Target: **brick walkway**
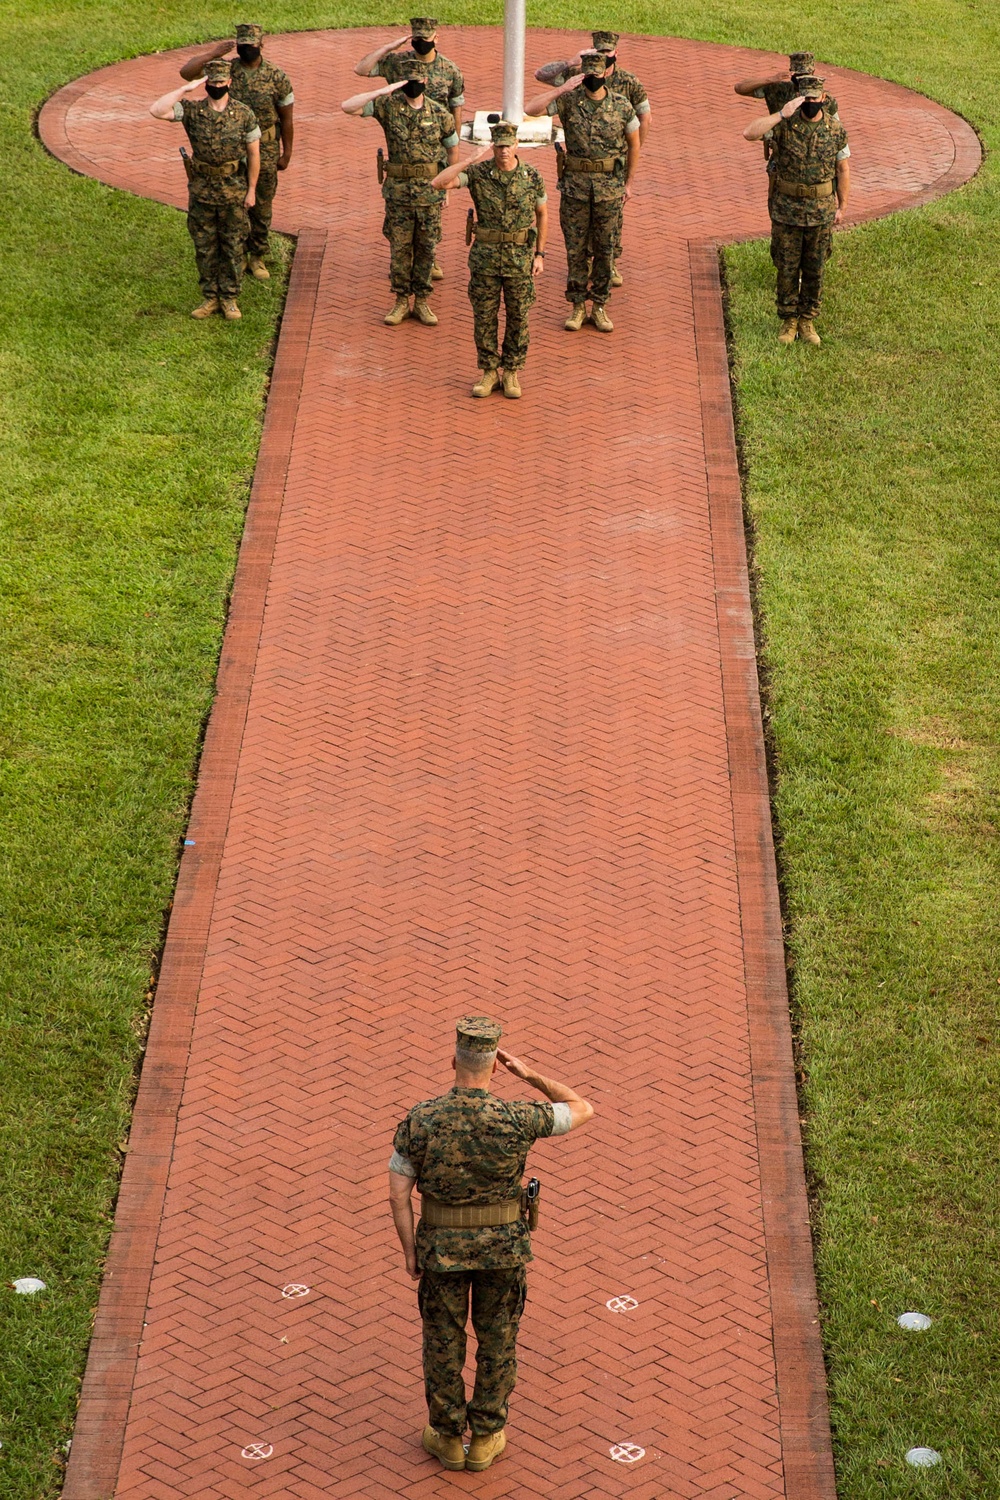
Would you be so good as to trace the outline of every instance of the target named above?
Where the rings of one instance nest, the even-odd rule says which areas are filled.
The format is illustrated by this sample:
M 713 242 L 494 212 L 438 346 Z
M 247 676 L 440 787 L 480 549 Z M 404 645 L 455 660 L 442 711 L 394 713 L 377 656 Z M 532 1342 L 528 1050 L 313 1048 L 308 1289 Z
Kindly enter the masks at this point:
M 447 213 L 438 330 L 380 325 L 389 300 L 374 167 L 378 128 L 340 116 L 337 101 L 359 87 L 350 65 L 382 32 L 275 37 L 268 50 L 295 78 L 299 140 L 276 220 L 300 240 L 206 751 L 181 874 L 65 1495 L 69 1500 L 258 1497 L 619 1496 L 640 1500 L 829 1500 L 833 1489 L 792 1072 L 714 241 L 764 229 L 761 150 L 737 139 L 755 108 L 731 95 L 731 78 L 779 60 L 670 39 L 623 39 L 620 52 L 650 88 L 656 123 L 626 227 L 625 289 L 614 298 L 615 336 L 565 335 L 558 232 L 537 307 L 523 402 L 475 402 L 460 197 Z M 383 1199 L 392 1127 L 411 1101 L 445 1089 L 453 1017 L 472 1008 L 502 1017 L 511 1047 L 580 1086 L 599 1110 L 587 1132 L 538 1147 L 532 1161 L 546 1187 L 507 1459 L 487 1475 L 447 1475 L 416 1446 L 423 1417 L 416 1312 Z M 62 90 L 42 112 L 43 140 L 74 167 L 179 205 L 183 187 L 174 134 L 144 117 L 146 103 L 172 85 L 180 54 L 123 63 Z M 922 200 L 964 180 L 979 162 L 973 132 L 937 106 L 893 86 L 838 71 L 832 81 L 853 138 L 859 215 Z M 446 50 L 465 67 L 470 105 L 492 106 L 500 46 L 494 31 L 449 31 Z M 530 64 L 574 51 L 578 37 L 532 33 Z M 633 1465 L 612 1457 L 622 1443 L 646 1450 Z

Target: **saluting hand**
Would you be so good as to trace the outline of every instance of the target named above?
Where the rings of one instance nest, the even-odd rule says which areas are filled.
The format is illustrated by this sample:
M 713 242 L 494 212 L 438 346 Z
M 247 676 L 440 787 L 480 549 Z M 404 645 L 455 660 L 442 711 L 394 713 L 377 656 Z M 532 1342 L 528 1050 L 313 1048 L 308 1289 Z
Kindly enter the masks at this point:
M 392 43 L 388 50 L 390 51 L 394 51 L 407 44 L 410 40 L 410 33 L 407 33 Z
M 530 1070 L 523 1062 L 511 1054 L 497 1048 L 497 1059 L 506 1070 L 523 1081 L 528 1078 Z
M 781 118 L 788 120 L 799 110 L 804 101 L 804 96 L 798 96 L 785 104 L 780 111 Z

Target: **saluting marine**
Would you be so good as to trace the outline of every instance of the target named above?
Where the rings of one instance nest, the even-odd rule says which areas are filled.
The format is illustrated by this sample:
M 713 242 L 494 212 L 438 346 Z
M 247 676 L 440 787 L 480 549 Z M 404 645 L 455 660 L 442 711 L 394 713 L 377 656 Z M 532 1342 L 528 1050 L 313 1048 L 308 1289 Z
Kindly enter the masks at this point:
M 269 280 L 269 273 L 265 264 L 279 172 L 286 170 L 291 161 L 294 136 L 293 108 L 294 95 L 289 76 L 262 56 L 264 33 L 258 24 L 244 23 L 237 26 L 235 45 L 238 59 L 231 61 L 231 97 L 251 107 L 260 128 L 260 169 L 253 206 L 249 210 L 249 233 L 247 243 L 248 268 L 256 280 Z M 208 62 L 222 57 L 232 49 L 228 40 L 207 53 L 191 59 L 181 70 L 181 77 L 192 80 L 202 77 Z
M 473 1016 L 458 1021 L 454 1061 L 455 1085 L 446 1095 L 415 1105 L 396 1129 L 389 1169 L 389 1201 L 409 1276 L 419 1281 L 418 1302 L 423 1328 L 423 1368 L 429 1421 L 422 1434 L 422 1446 L 449 1470 L 483 1471 L 499 1458 L 505 1449 L 509 1399 L 517 1381 L 516 1339 L 527 1290 L 526 1265 L 532 1258 L 528 1221 L 537 1215 L 538 1179 L 521 1188 L 527 1155 L 536 1139 L 564 1134 L 591 1119 L 593 1107 L 570 1088 L 533 1072 L 521 1061 L 498 1048 L 502 1027 L 488 1018 Z M 509 1101 L 492 1096 L 489 1086 L 498 1065 L 543 1094 L 548 1102 Z M 463 1376 L 471 1298 L 471 1318 L 478 1343 L 474 1392 L 468 1400 Z M 415 1186 L 422 1196 L 421 1218 L 414 1233 L 412 1193 Z M 472 1435 L 467 1457 L 462 1439 L 468 1425 Z
M 427 65 L 425 93 L 452 113 L 455 133 L 460 138 L 464 100 L 464 82 L 462 73 L 454 63 L 437 51 L 438 21 L 428 17 L 413 17 L 410 21 L 410 34 L 375 49 L 360 60 L 353 71 L 361 77 L 379 76 L 389 82 L 396 82 L 403 76 L 399 65 L 405 60 L 417 58 Z M 432 280 L 443 280 L 443 272 L 435 260 L 432 270 Z M 398 49 L 405 46 L 408 40 L 412 46 L 409 51 L 400 54 Z M 443 155 L 440 164 L 442 168 L 447 164 Z
M 206 98 L 194 100 L 183 97 L 200 87 L 200 79 L 190 81 L 157 100 L 150 108 L 150 115 L 162 121 L 183 123 L 193 150 L 190 158 L 183 152 L 189 185 L 188 228 L 194 244 L 197 267 L 204 299 L 191 315 L 201 319 L 221 310 L 227 321 L 240 320 L 241 313 L 237 303 L 244 271 L 246 242 L 249 229 L 247 211 L 253 206 L 260 161 L 259 128 L 250 107 L 229 97 L 230 62 L 218 59 L 209 62 L 205 70 Z
M 434 180 L 433 186 L 468 188 L 476 210 L 470 210 L 466 238 L 473 243 L 469 256 L 470 281 L 468 290 L 474 317 L 474 334 L 481 377 L 471 391 L 475 397 L 487 397 L 500 384 L 500 365 L 504 396 L 515 400 L 522 395 L 517 373 L 525 366 L 529 342 L 528 313 L 535 300 L 535 279 L 543 273 L 547 227 L 547 196 L 543 179 L 535 167 L 521 162 L 517 155 L 517 126 L 502 120 L 491 126 L 492 143 L 464 164 L 450 166 Z M 499 311 L 501 296 L 505 305 L 506 323 L 502 351 L 499 345 Z
M 787 73 L 764 77 L 755 77 L 741 80 L 733 88 L 738 95 L 765 100 L 770 113 L 778 114 L 783 106 L 799 94 L 798 79 L 815 75 L 815 59 L 812 53 L 798 51 L 789 54 L 789 68 Z M 774 170 L 771 158 L 771 144 L 769 136 L 764 136 L 763 149 L 769 177 L 769 201 L 774 192 Z M 831 96 L 825 96 L 824 113 L 827 120 L 839 120 L 838 102 Z
M 588 317 L 586 302 L 592 300 L 590 319 L 599 332 L 611 333 L 614 326 L 605 310 L 611 294 L 615 248 L 620 239 L 622 210 L 638 168 L 640 124 L 629 99 L 606 88 L 604 55 L 593 50 L 582 55 L 582 77 L 571 78 L 561 88 L 538 97 L 526 107 L 526 114 L 559 116 L 565 135 L 565 151 L 556 148 L 560 194 L 560 222 L 566 246 L 568 273 L 566 296 L 573 308 L 563 327 L 578 332 Z
M 425 94 L 426 64 L 415 58 L 400 60 L 401 79 L 373 92 L 353 96 L 341 105 L 345 113 L 375 119 L 384 129 L 388 151 L 387 162 L 379 151 L 379 178 L 385 203 L 383 233 L 390 244 L 390 283 L 396 300 L 383 322 L 397 327 L 410 313 L 410 295 L 414 298 L 412 313 L 423 325 L 434 326 L 439 321 L 429 305 L 435 249 L 441 238 L 441 210 L 445 195 L 431 183 L 444 159 L 451 165 L 457 158 L 459 142 L 450 112 Z
M 604 30 L 592 32 L 593 48 L 605 57 L 605 84 L 611 91 L 623 94 L 632 105 L 639 120 L 639 145 L 644 148 L 651 123 L 651 107 L 646 90 L 636 75 L 621 67 L 618 58 L 619 34 Z M 562 86 L 570 76 L 579 73 L 582 62 L 582 52 L 574 59 L 549 63 L 536 70 L 535 77 L 538 81 L 554 86 Z M 612 275 L 612 285 L 616 287 L 624 284 L 618 265 L 622 250 L 620 231 L 615 246 L 615 258 Z
M 823 79 L 801 75 L 796 81 L 800 93 L 777 110 L 750 123 L 743 137 L 752 142 L 770 136 L 775 185 L 768 205 L 772 223 L 771 256 L 777 272 L 777 310 L 781 323 L 779 342 L 790 345 L 796 338 L 815 345 L 822 343 L 813 323 L 820 310 L 825 265 L 832 251 L 832 227 L 841 221 L 848 202 L 850 183 L 848 134 L 839 120 L 826 119 Z

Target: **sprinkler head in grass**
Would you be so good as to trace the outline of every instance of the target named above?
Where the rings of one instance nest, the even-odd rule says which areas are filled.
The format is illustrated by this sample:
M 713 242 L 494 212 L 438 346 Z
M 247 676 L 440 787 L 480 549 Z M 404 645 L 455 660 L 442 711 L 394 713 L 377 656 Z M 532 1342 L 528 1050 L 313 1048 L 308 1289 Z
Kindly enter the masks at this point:
M 930 1317 L 918 1312 L 909 1311 L 902 1314 L 896 1320 L 899 1327 L 907 1331 L 924 1331 L 932 1326 L 932 1321 Z
M 916 1447 L 907 1451 L 905 1455 L 906 1462 L 913 1467 L 922 1468 L 927 1468 L 935 1466 L 941 1462 L 941 1454 L 929 1447 Z

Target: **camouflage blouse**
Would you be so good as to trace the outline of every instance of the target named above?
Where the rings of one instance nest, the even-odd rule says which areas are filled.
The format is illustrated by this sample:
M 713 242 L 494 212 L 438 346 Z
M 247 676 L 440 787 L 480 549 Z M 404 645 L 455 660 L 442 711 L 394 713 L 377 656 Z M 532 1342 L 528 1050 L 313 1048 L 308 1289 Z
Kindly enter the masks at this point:
M 623 94 L 629 101 L 639 116 L 650 112 L 651 108 L 645 88 L 635 75 L 617 65 L 610 77 L 606 76 L 606 84 L 609 90 Z M 545 81 L 552 86 L 561 86 L 571 75 L 568 62 L 562 65 L 563 71 L 547 76 Z
M 470 251 L 469 266 L 472 274 L 530 275 L 535 243 L 535 209 L 547 201 L 545 184 L 536 167 L 520 162 L 511 172 L 502 172 L 491 159 L 469 165 L 457 178 L 456 186 L 469 188 L 475 207 L 477 223 L 484 228 L 511 231 L 526 229 L 531 231 L 525 245 L 486 245 L 476 239 Z
M 433 62 L 427 66 L 426 93 L 450 111 L 464 104 L 464 81 L 462 72 L 449 60 L 437 53 Z M 404 60 L 420 59 L 414 51 L 407 50 L 399 53 L 390 53 L 373 68 L 371 76 L 384 78 L 386 82 L 396 82 L 402 76 L 397 65 Z
M 459 145 L 450 111 L 425 95 L 419 108 L 412 106 L 401 89 L 368 102 L 362 110 L 362 117 L 376 119 L 385 132 L 389 162 L 440 166 L 450 147 Z M 430 187 L 428 178 L 404 179 L 387 177 L 382 186 L 383 198 L 397 204 L 435 204 L 443 201 L 443 192 Z
M 500 1204 L 519 1195 L 528 1153 L 536 1139 L 551 1136 L 556 1117 L 551 1103 L 502 1100 L 486 1090 L 455 1087 L 446 1095 L 415 1105 L 396 1130 L 391 1168 L 415 1176 L 419 1191 L 451 1205 Z M 437 1272 L 522 1266 L 532 1258 L 529 1233 L 523 1218 L 511 1224 L 461 1229 L 417 1227 L 416 1244 L 419 1268 Z
M 821 198 L 800 198 L 782 193 L 779 189 L 781 181 L 802 185 L 816 185 L 826 182 L 835 183 L 837 162 L 850 156 L 846 130 L 840 123 L 823 118 L 809 121 L 796 114 L 789 120 L 782 120 L 771 133 L 772 159 L 775 177 L 774 191 L 770 204 L 770 215 L 774 222 L 803 226 L 833 225 L 838 203 L 836 192 Z
M 546 113 L 559 116 L 565 133 L 565 149 L 568 156 L 587 158 L 616 158 L 612 173 L 598 174 L 566 171 L 561 182 L 561 189 L 567 197 L 610 201 L 624 197 L 626 170 L 627 136 L 638 130 L 639 123 L 633 106 L 623 94 L 607 89 L 603 99 L 594 101 L 582 84 L 552 101 Z
M 222 112 L 215 110 L 207 99 L 192 100 L 186 97 L 174 105 L 174 118 L 183 124 L 191 144 L 193 157 L 211 165 L 231 161 L 239 163 L 225 178 L 200 176 L 196 167 L 189 181 L 189 193 L 200 202 L 217 205 L 241 203 L 247 192 L 246 146 L 260 137 L 260 130 L 253 113 L 247 105 L 231 98 Z
M 263 133 L 276 128 L 275 141 L 264 143 L 263 150 L 276 149 L 279 144 L 278 107 L 294 104 L 294 96 L 290 80 L 283 71 L 262 58 L 256 68 L 247 68 L 238 59 L 232 63 L 230 92 L 232 97 L 247 104 L 252 110 Z
M 784 105 L 792 99 L 798 97 L 798 91 L 789 79 L 775 83 L 767 84 L 755 90 L 753 97 L 762 99 L 766 102 L 769 112 L 773 114 L 779 112 Z M 835 98 L 828 96 L 824 102 L 824 112 L 829 119 L 839 118 L 838 104 Z

